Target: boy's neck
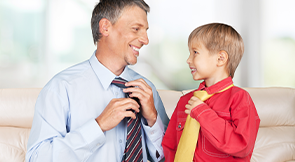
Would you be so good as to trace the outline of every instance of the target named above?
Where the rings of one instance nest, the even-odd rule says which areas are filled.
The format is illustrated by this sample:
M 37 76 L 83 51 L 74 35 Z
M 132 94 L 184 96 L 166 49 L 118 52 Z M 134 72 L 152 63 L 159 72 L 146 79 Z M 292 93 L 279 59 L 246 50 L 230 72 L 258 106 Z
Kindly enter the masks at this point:
M 225 79 L 229 77 L 229 75 L 224 73 L 220 74 L 222 75 L 217 76 L 204 79 L 204 80 L 206 87 L 209 87 Z

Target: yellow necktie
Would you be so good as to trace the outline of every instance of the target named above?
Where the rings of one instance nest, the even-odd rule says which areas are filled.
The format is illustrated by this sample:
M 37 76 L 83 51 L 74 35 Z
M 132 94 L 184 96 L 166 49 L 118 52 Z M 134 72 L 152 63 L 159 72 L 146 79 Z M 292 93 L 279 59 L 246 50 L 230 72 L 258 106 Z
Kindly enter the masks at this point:
M 186 121 L 183 132 L 180 139 L 177 149 L 175 157 L 174 162 L 192 162 L 194 155 L 195 150 L 198 138 L 200 126 L 199 122 L 198 122 L 189 115 L 188 114 Z M 194 96 L 198 97 L 200 100 L 204 101 L 214 95 L 214 94 L 209 95 L 206 91 L 195 91 L 194 94 Z M 232 84 L 224 89 L 216 93 L 218 93 L 222 92 L 233 86 Z

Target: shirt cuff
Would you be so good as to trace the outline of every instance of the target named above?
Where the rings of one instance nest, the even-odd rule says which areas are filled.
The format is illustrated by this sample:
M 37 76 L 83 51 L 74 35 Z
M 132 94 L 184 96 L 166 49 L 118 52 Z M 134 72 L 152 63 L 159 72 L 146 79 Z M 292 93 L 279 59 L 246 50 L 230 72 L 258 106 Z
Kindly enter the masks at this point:
M 154 125 L 151 127 L 145 124 L 142 124 L 144 130 L 148 136 L 151 141 L 151 142 L 155 142 L 157 140 L 163 135 L 164 131 L 164 126 L 161 119 L 159 115 L 157 115 L 157 119 Z
M 200 104 L 192 109 L 190 115 L 190 116 L 198 121 L 199 116 L 201 115 L 206 111 L 211 110 L 211 109 L 207 104 L 203 103 L 201 104 Z
M 158 113 L 157 118 L 157 119 L 154 125 L 151 127 L 147 125 L 143 124 L 142 125 L 144 131 L 147 136 L 147 137 L 151 143 L 152 143 L 156 150 L 155 155 L 153 157 L 157 158 L 155 159 L 160 159 L 164 158 L 163 150 L 161 146 L 162 141 L 164 134 L 164 126 L 160 117 Z
M 105 136 L 103 132 L 95 120 L 91 120 L 86 123 L 80 128 L 78 130 L 82 136 L 82 137 L 89 147 L 91 151 L 92 152 L 104 144 L 106 140 Z

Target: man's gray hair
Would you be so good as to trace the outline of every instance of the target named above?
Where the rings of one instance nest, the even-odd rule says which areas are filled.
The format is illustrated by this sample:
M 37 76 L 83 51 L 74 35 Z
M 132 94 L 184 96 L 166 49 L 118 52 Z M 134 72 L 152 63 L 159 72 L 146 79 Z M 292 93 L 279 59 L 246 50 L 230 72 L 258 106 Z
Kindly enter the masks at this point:
M 124 9 L 128 7 L 137 6 L 144 10 L 147 14 L 150 10 L 150 7 L 143 1 L 145 0 L 100 0 L 100 1 L 95 7 L 92 13 L 91 24 L 92 33 L 93 37 L 94 44 L 96 44 L 102 36 L 101 35 L 99 28 L 99 23 L 102 18 L 106 18 L 107 19 L 113 24 L 115 24 L 121 15 Z

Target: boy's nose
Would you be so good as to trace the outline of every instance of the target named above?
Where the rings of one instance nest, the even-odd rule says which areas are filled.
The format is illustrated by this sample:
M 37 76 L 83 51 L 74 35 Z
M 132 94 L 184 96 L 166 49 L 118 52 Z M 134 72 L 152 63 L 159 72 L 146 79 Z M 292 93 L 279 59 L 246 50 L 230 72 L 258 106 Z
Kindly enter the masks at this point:
M 190 64 L 191 62 L 191 57 L 190 54 L 187 60 L 186 59 L 187 64 Z

